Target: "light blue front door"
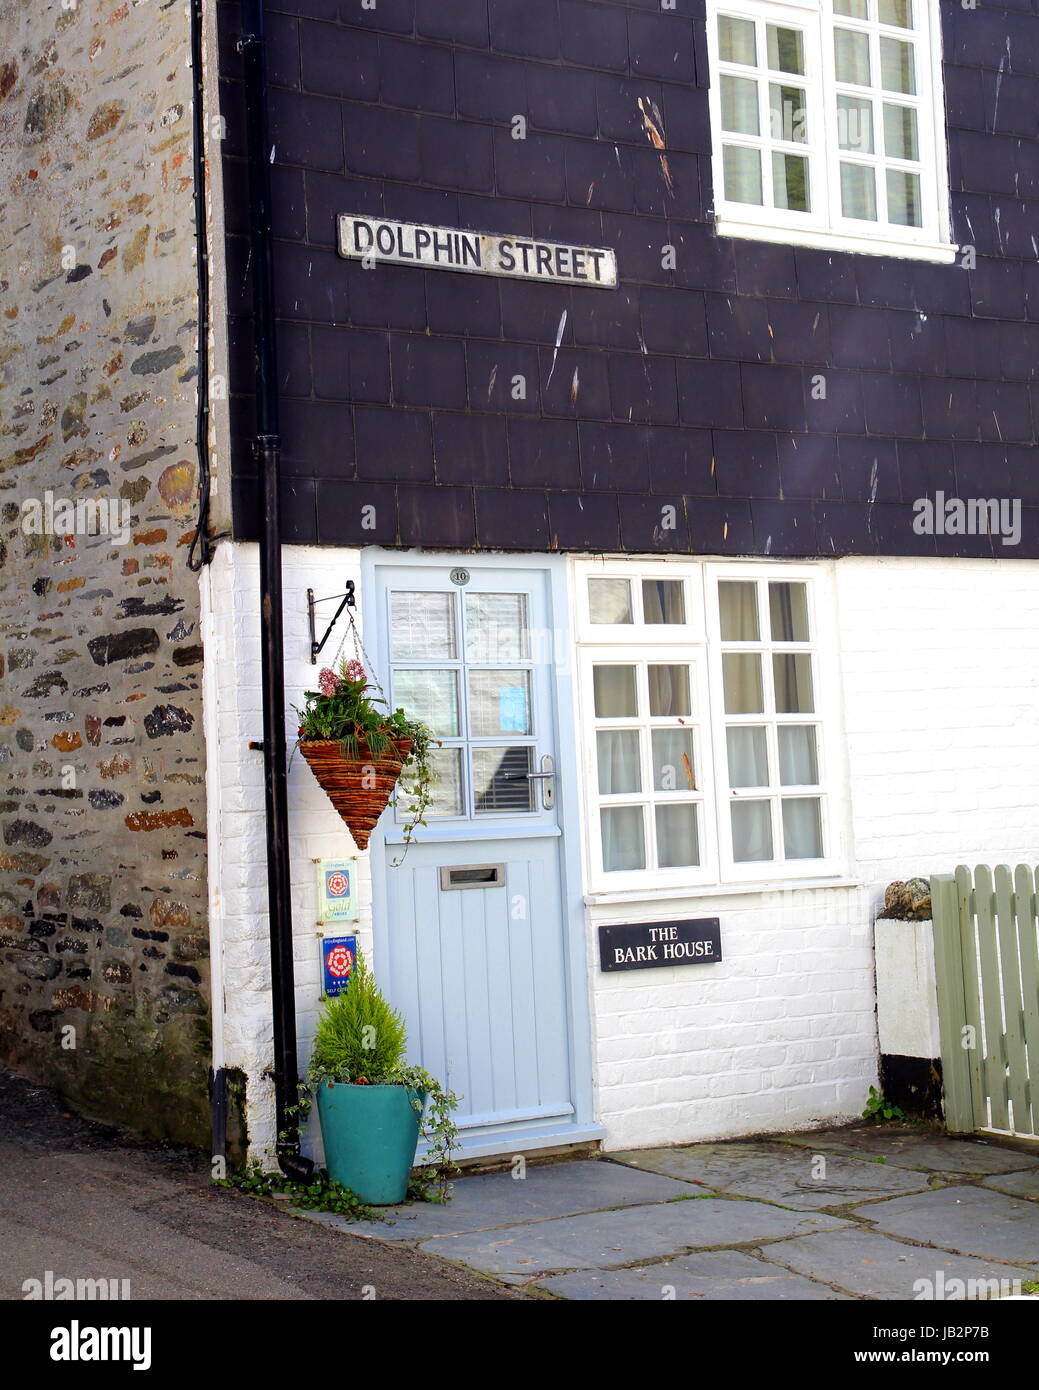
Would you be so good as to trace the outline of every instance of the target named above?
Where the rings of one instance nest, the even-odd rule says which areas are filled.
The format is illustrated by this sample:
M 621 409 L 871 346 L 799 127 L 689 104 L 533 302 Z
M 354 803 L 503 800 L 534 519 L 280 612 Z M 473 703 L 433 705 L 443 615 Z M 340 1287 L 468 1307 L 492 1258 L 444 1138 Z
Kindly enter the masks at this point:
M 512 1136 L 568 1132 L 575 1125 L 574 1070 L 556 730 L 551 589 L 547 570 L 472 565 L 463 569 L 447 559 L 439 563 L 378 563 L 374 570 L 379 668 L 388 674 L 390 703 L 426 720 L 443 742 L 436 756 L 441 773 L 435 804 L 410 847 L 402 843 L 403 808 L 386 813 L 374 840 L 376 962 L 388 994 L 407 1022 L 412 1056 L 462 1098 L 458 1118 L 466 1148 L 482 1153 L 508 1148 Z

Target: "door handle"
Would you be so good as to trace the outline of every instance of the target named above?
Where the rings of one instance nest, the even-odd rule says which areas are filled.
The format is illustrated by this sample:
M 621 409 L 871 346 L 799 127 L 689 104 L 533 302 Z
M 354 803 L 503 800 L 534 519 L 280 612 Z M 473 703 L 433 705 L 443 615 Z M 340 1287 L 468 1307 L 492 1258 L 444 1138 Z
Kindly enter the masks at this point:
M 554 761 L 551 755 L 546 754 L 541 757 L 541 770 L 537 772 L 529 772 L 525 774 L 527 781 L 540 783 L 543 808 L 547 810 L 553 808 L 555 799 L 554 786 L 555 773 L 554 768 Z

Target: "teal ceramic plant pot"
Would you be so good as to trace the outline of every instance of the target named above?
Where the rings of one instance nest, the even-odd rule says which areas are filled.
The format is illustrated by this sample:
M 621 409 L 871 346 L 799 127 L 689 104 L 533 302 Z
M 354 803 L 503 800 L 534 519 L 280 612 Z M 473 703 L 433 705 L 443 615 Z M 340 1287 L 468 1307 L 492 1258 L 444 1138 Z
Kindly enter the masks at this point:
M 427 1098 L 425 1093 L 412 1091 L 401 1085 L 363 1085 L 336 1083 L 318 1085 L 317 1100 L 327 1170 L 331 1178 L 351 1190 L 366 1205 L 391 1205 L 404 1201 L 419 1139 L 420 1115 Z M 415 1097 L 420 1104 L 419 1111 L 411 1104 Z

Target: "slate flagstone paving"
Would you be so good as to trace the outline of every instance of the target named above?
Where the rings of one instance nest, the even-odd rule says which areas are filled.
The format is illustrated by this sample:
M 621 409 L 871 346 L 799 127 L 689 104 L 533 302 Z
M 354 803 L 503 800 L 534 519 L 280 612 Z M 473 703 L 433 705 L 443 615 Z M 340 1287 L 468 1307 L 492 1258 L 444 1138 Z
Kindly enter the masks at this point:
M 820 1150 L 818 1157 L 808 1149 L 787 1149 L 763 1142 L 737 1145 L 723 1144 L 624 1152 L 610 1156 L 619 1162 L 696 1183 L 733 1195 L 765 1200 L 796 1209 L 815 1210 L 871 1198 L 883 1198 L 927 1189 L 928 1175 Z
M 297 1214 L 378 1242 L 416 1249 L 541 1298 L 593 1301 L 913 1300 L 927 1297 L 980 1299 L 1039 1293 L 1039 1156 L 987 1139 L 949 1139 L 935 1127 L 862 1126 L 738 1141 L 638 1150 L 554 1163 L 458 1178 L 452 1202 L 385 1209 L 383 1220 L 361 1223 L 318 1211 Z

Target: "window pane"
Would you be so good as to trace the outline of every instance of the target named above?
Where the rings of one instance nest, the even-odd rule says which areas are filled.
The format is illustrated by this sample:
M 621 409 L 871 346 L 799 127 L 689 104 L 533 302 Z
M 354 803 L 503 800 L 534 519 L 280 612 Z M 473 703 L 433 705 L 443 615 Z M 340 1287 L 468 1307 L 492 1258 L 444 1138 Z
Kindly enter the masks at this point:
M 646 866 L 642 807 L 602 807 L 600 815 L 604 871 L 643 870 Z
M 730 727 L 726 729 L 728 758 L 729 786 L 734 789 L 765 787 L 770 785 L 768 763 L 766 729 L 758 727 Z
M 588 580 L 588 590 L 590 621 L 594 624 L 630 624 L 633 620 L 629 580 L 610 578 L 593 578 Z
M 769 24 L 767 28 L 768 65 L 771 70 L 804 75 L 805 69 L 803 34 L 798 30 Z
M 834 34 L 836 77 L 839 82 L 866 86 L 870 85 L 871 70 L 870 65 L 869 40 L 867 34 L 836 27 Z
M 464 815 L 464 803 L 462 779 L 462 750 L 456 747 L 435 749 L 431 753 L 431 759 L 434 770 L 439 776 L 432 789 L 432 800 L 426 812 L 427 818 Z M 404 819 L 408 804 L 409 780 L 406 772 L 398 783 L 397 820 Z
M 454 594 L 398 591 L 392 593 L 390 611 L 391 652 L 393 657 L 408 660 L 426 660 L 453 659 L 457 654 Z
M 785 855 L 787 859 L 814 859 L 823 857 L 820 804 L 819 799 L 809 798 L 783 799 L 782 812 Z
M 770 130 L 773 139 L 804 144 L 807 139 L 807 122 L 806 95 L 802 88 L 772 82 L 769 87 L 770 115 Z
M 722 581 L 719 585 L 719 602 L 721 635 L 722 641 L 759 641 L 759 632 L 756 584 L 752 582 Z
M 637 704 L 635 670 L 633 666 L 597 666 L 593 668 L 594 705 L 596 718 L 615 718 L 632 717 L 637 714 Z
M 759 135 L 758 87 L 756 81 L 723 73 L 720 80 L 721 95 L 722 129 L 728 132 Z
M 691 712 L 689 669 L 686 665 L 652 665 L 648 667 L 649 702 L 651 716 L 688 716 Z
M 869 100 L 838 94 L 838 140 L 841 148 L 866 153 L 875 153 L 873 129 L 872 104 Z
M 770 802 L 763 801 L 732 801 L 731 806 L 731 819 L 734 862 L 768 861 L 773 859 L 773 849 Z
M 887 169 L 888 220 L 895 225 L 922 226 L 922 215 L 920 181 L 919 175 L 901 170 Z
M 642 587 L 644 619 L 647 624 L 685 624 L 684 582 L 677 580 L 643 580 Z
M 598 788 L 601 796 L 642 791 L 640 758 L 639 735 L 638 730 L 597 731 Z
M 776 207 L 801 212 L 810 212 L 808 160 L 804 157 L 778 152 L 772 152 L 774 202 Z
M 908 160 L 918 160 L 919 154 L 917 115 L 914 108 L 885 103 L 884 110 L 885 153 L 890 157 Z
M 664 868 L 699 865 L 700 859 L 698 838 L 697 809 L 695 804 L 686 803 L 677 805 L 658 805 L 655 810 L 658 868 Z
M 472 737 L 496 736 L 503 733 L 531 734 L 530 672 L 523 670 L 472 670 L 469 675 L 470 729 Z
M 426 722 L 437 737 L 456 737 L 460 734 L 457 672 L 450 670 L 418 670 L 396 669 L 393 675 L 393 688 L 394 704 L 403 707 L 408 716 Z
M 757 61 L 756 52 L 755 26 L 752 21 L 725 16 L 719 16 L 718 24 L 720 57 L 722 61 L 731 62 L 755 66 Z
M 496 662 L 525 660 L 529 655 L 527 612 L 527 596 L 523 594 L 496 594 L 466 593 L 464 597 L 467 659 L 473 662 Z
M 879 0 L 879 19 L 881 23 L 905 29 L 913 29 L 912 0 Z
M 816 736 L 816 729 L 812 726 L 791 725 L 778 727 L 778 737 L 781 784 L 785 786 L 804 785 L 816 785 L 819 781 Z
M 806 584 L 798 582 L 772 582 L 769 586 L 770 620 L 772 640 L 776 642 L 808 642 L 809 636 Z
M 780 713 L 809 713 L 814 711 L 814 697 L 811 664 L 811 656 L 806 654 L 773 653 L 773 669 L 775 685 L 776 710 Z
M 863 20 L 868 19 L 867 0 L 834 0 L 834 10 L 836 14 Z
M 725 712 L 730 714 L 759 713 L 764 711 L 760 655 L 752 653 L 726 653 L 722 656 L 724 700 Z
M 533 796 L 534 783 L 528 780 L 526 774 L 531 771 L 533 750 L 526 746 L 513 747 L 475 748 L 472 752 L 474 803 L 476 813 L 505 812 L 528 812 L 534 809 Z
M 842 212 L 845 217 L 873 221 L 877 221 L 877 212 L 875 174 L 872 167 L 841 162 L 841 186 Z
M 653 785 L 655 790 L 666 791 L 698 791 L 695 774 L 694 755 L 694 735 L 691 729 L 657 729 L 652 732 Z
M 763 205 L 762 181 L 760 153 L 757 149 L 724 145 L 723 150 L 723 161 L 725 197 L 728 201 L 758 205 Z
M 884 90 L 912 94 L 916 92 L 914 51 L 911 43 L 888 37 L 881 37 L 880 42 L 881 74 L 881 84 Z

